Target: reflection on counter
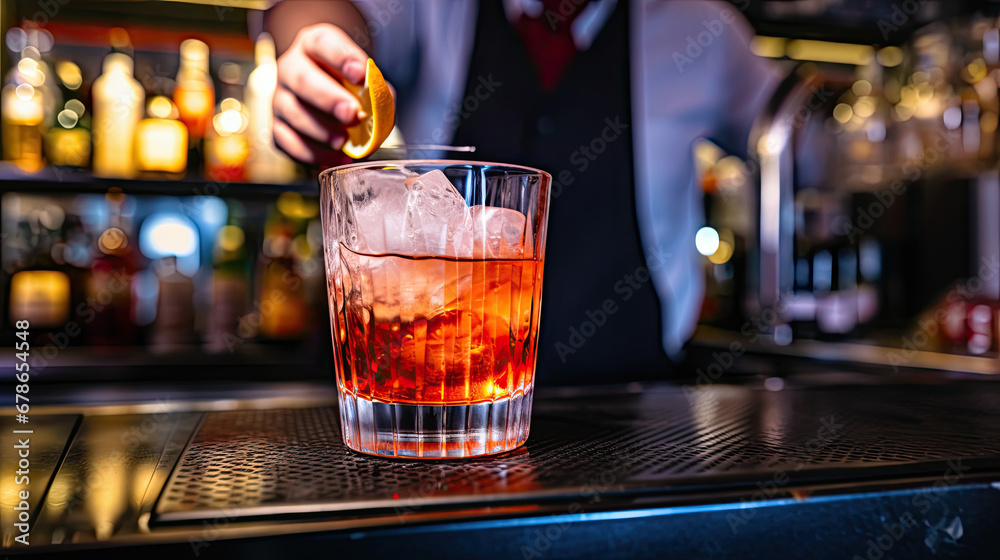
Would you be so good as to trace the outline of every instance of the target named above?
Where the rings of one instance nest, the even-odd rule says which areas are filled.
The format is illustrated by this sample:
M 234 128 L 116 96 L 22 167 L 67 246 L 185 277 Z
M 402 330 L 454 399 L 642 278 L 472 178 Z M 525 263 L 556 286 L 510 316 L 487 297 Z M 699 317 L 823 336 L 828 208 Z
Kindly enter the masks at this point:
M 77 415 L 33 415 L 32 420 L 32 433 L 25 436 L 14 432 L 25 427 L 16 423 L 13 416 L 0 417 L 0 443 L 5 451 L 0 457 L 0 470 L 5 474 L 0 481 L 0 547 L 10 547 L 15 544 L 14 539 L 30 531 L 22 531 L 23 527 L 15 527 L 15 523 L 28 521 L 31 534 L 28 544 L 36 544 L 34 537 L 37 526 L 37 514 L 48 489 L 48 500 L 52 501 L 54 496 L 60 496 L 59 489 L 49 484 L 55 474 L 71 437 L 80 419 Z M 29 439 L 29 466 L 26 472 L 18 473 L 22 468 L 18 466 L 19 453 L 25 438 Z M 21 492 L 27 492 L 26 498 Z
M 32 527 L 31 544 L 36 545 L 102 541 L 118 535 L 138 532 L 141 517 L 151 511 L 156 495 L 147 495 L 147 489 L 166 478 L 169 465 L 181 451 L 185 439 L 197 423 L 200 414 L 194 413 L 168 414 L 166 409 L 157 413 L 114 416 L 93 416 L 85 418 L 51 483 L 43 508 L 37 506 L 33 511 L 41 511 Z M 60 444 L 69 445 L 68 432 Z

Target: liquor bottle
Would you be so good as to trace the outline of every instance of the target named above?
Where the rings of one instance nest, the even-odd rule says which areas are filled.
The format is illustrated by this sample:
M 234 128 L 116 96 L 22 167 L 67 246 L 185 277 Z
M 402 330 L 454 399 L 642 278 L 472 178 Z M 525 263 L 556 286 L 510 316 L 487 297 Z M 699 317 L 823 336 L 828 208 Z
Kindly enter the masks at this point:
M 212 306 L 209 320 L 208 349 L 214 351 L 233 351 L 254 333 L 247 330 L 248 325 L 240 325 L 240 319 L 248 312 L 250 295 L 249 276 L 250 270 L 246 247 L 244 231 L 240 228 L 236 220 L 231 219 L 228 225 L 221 227 L 217 235 L 213 251 Z
M 209 48 L 205 43 L 196 39 L 187 39 L 180 44 L 180 66 L 173 95 L 173 99 L 177 107 L 180 120 L 187 126 L 192 142 L 203 138 L 211 121 L 215 104 L 215 91 L 209 72 Z
M 294 161 L 276 148 L 273 139 L 273 119 L 272 100 L 276 89 L 277 79 L 277 70 L 274 41 L 269 34 L 263 33 L 258 37 L 255 47 L 255 69 L 250 73 L 244 95 L 249 118 L 247 131 L 250 147 L 250 154 L 247 166 L 247 180 L 252 182 L 281 184 L 295 181 L 297 174 L 297 167 Z
M 305 283 L 295 264 L 293 240 L 301 230 L 301 224 L 286 218 L 275 208 L 273 208 L 265 224 L 263 249 L 259 266 L 260 275 L 258 295 L 260 319 L 259 333 L 265 339 L 278 340 L 297 339 L 307 330 L 310 322 Z
M 135 238 L 126 207 L 126 197 L 118 188 L 111 188 L 105 195 L 109 218 L 107 223 L 98 226 L 95 244 L 94 258 L 90 266 L 90 276 L 87 282 L 87 300 L 90 308 L 86 332 L 89 344 L 101 346 L 112 346 L 129 345 L 136 341 L 137 330 L 131 320 L 133 313 L 132 280 L 137 270 L 135 248 Z
M 188 147 L 188 132 L 186 126 L 178 120 L 180 113 L 168 97 L 156 96 L 151 99 L 147 107 L 147 117 L 139 122 L 136 133 L 135 144 L 135 157 L 140 176 L 144 178 L 155 178 L 178 179 L 183 178 L 187 167 Z
M 132 77 L 133 60 L 123 53 L 113 53 L 104 58 L 103 73 L 94 83 L 92 92 L 94 117 L 93 124 L 93 139 L 94 143 L 93 170 L 96 176 L 123 178 L 134 178 L 137 172 L 133 152 L 133 145 L 136 128 L 142 116 L 145 95 L 141 85 Z
M 56 241 L 51 252 L 51 256 L 59 268 L 57 269 L 66 273 L 70 281 L 70 300 L 71 320 L 80 322 L 87 307 L 91 305 L 87 300 L 88 285 L 93 259 L 91 248 L 93 241 L 87 233 L 77 210 L 72 210 L 68 204 L 63 214 L 64 218 Z M 80 336 L 80 341 L 85 340 L 86 336 Z
M 250 152 L 246 134 L 248 119 L 244 106 L 235 98 L 226 98 L 220 104 L 218 113 L 212 118 L 212 126 L 207 135 L 205 142 L 205 175 L 208 179 L 223 182 L 239 182 L 245 180 L 246 163 Z
M 71 61 L 64 60 L 55 64 L 55 92 L 64 102 L 54 107 L 54 121 L 45 134 L 45 154 L 50 163 L 54 165 L 77 167 L 89 167 L 91 162 L 92 126 L 92 112 L 86 109 L 82 89 L 83 77 L 79 66 Z
M 225 62 L 218 66 L 217 75 L 219 86 L 216 97 L 220 99 L 233 98 L 243 103 L 244 99 L 245 84 L 243 67 L 239 64 L 234 62 Z
M 44 80 L 44 75 L 38 68 L 38 61 L 30 56 L 24 54 L 15 68 L 11 70 L 0 93 L 0 117 L 2 125 L 4 160 L 11 162 L 25 172 L 34 173 L 43 168 L 45 163 L 42 150 L 42 135 L 45 115 L 43 93 L 40 87 Z M 25 54 L 34 49 L 30 47 L 25 49 Z
M 70 318 L 71 293 L 69 276 L 57 266 L 51 257 L 51 250 L 54 243 L 54 232 L 40 224 L 32 224 L 25 220 L 18 225 L 16 246 L 22 251 L 18 260 L 19 268 L 10 278 L 10 292 L 9 321 L 28 320 L 36 337 L 44 333 L 52 334 L 58 332 Z
M 55 125 L 45 133 L 45 150 L 51 164 L 55 165 L 77 167 L 86 167 L 90 164 L 91 150 L 91 132 L 81 121 L 86 112 L 83 103 L 78 100 L 71 99 L 67 101 L 63 108 L 57 115 Z
M 168 256 L 160 259 L 155 263 L 159 284 L 156 318 L 153 324 L 152 345 L 159 350 L 172 350 L 181 348 L 194 342 L 195 336 L 194 286 L 192 280 L 178 270 L 176 256 Z
M 133 246 L 125 229 L 119 226 L 121 220 L 112 220 L 116 224 L 104 230 L 97 240 L 98 256 L 93 260 L 88 286 L 88 301 L 96 303 L 92 307 L 93 315 L 87 327 L 88 340 L 92 344 L 102 346 L 114 346 L 134 344 L 137 331 L 131 323 L 131 282 L 136 269 L 134 265 Z

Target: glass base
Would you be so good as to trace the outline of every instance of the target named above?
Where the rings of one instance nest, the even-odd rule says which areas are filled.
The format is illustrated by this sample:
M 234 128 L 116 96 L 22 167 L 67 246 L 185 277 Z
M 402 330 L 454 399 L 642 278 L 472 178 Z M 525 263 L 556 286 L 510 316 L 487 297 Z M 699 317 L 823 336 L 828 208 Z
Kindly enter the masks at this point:
M 532 394 L 530 390 L 493 402 L 463 405 L 428 405 L 392 404 L 371 400 L 340 391 L 340 413 L 344 441 L 352 450 L 379 456 L 421 458 L 473 457 L 501 453 L 515 449 L 526 441 L 529 431 Z

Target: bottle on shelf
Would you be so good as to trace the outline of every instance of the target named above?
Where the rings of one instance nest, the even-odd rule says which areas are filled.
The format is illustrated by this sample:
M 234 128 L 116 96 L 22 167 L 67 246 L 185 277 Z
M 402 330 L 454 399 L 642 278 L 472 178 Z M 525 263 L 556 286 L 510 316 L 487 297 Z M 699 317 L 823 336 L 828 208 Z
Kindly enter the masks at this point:
M 294 181 L 297 176 L 297 164 L 275 147 L 273 139 L 273 122 L 272 99 L 276 90 L 277 78 L 277 68 L 274 41 L 268 33 L 261 33 L 255 45 L 255 69 L 250 73 L 244 94 L 249 120 L 247 132 L 250 148 L 250 154 L 247 166 L 247 180 L 253 182 L 282 184 Z
M 213 251 L 212 296 L 212 310 L 210 315 L 207 342 L 208 349 L 212 351 L 232 351 L 252 334 L 244 331 L 248 326 L 240 324 L 240 319 L 248 312 L 250 297 L 250 269 L 246 246 L 245 233 L 236 220 L 230 220 L 229 224 L 220 228 L 217 234 Z
M 22 220 L 18 227 L 16 244 L 21 250 L 19 261 L 19 269 L 10 276 L 9 321 L 28 320 L 36 336 L 44 331 L 53 332 L 63 327 L 70 316 L 71 300 L 70 278 L 51 258 L 52 247 L 58 240 L 58 233 L 50 229 L 43 223 Z
M 93 317 L 87 328 L 88 339 L 91 344 L 103 346 L 131 345 L 135 342 L 137 332 L 131 322 L 131 309 L 132 305 L 131 292 L 132 277 L 136 271 L 134 264 L 133 247 L 126 229 L 113 225 L 103 231 L 97 241 L 98 253 L 91 266 L 90 276 L 88 284 L 88 301 L 99 302 L 93 309 Z
M 222 99 L 233 98 L 243 102 L 245 86 L 243 66 L 235 62 L 228 61 L 219 65 L 217 72 L 217 77 L 219 85 L 217 92 L 217 98 Z
M 91 162 L 92 124 L 92 113 L 86 109 L 81 89 L 83 82 L 82 72 L 78 65 L 71 61 L 63 60 L 54 64 L 54 74 L 58 96 L 65 101 L 55 106 L 53 122 L 45 134 L 45 154 L 50 164 L 74 167 L 89 167 Z
M 307 299 L 307 289 L 296 263 L 294 247 L 294 240 L 304 227 L 303 221 L 286 217 L 277 206 L 272 208 L 264 227 L 263 248 L 258 266 L 259 276 L 257 298 L 259 302 L 259 332 L 262 338 L 272 340 L 283 340 L 296 339 L 308 330 L 310 323 L 310 310 Z
M 131 178 L 136 176 L 136 170 L 133 145 L 136 128 L 142 116 L 145 95 L 142 87 L 133 77 L 133 60 L 123 53 L 113 53 L 104 58 L 103 73 L 93 84 L 93 141 L 94 145 L 93 170 L 95 175 L 104 177 Z
M 155 264 L 159 285 L 156 317 L 152 328 L 152 347 L 162 350 L 173 350 L 185 347 L 195 341 L 194 285 L 192 279 L 180 272 L 177 267 L 177 257 L 171 255 L 159 259 Z
M 205 177 L 211 180 L 223 182 L 237 182 L 244 181 L 247 161 L 250 153 L 246 132 L 248 124 L 248 118 L 244 105 L 234 98 L 226 98 L 220 103 L 219 112 L 212 118 L 212 126 L 205 140 Z
M 65 104 L 63 108 L 57 115 L 55 125 L 45 133 L 45 149 L 50 163 L 54 165 L 77 167 L 86 167 L 90 164 L 91 152 L 91 133 L 82 120 L 86 113 L 85 107 L 79 99 L 70 99 Z
M 10 71 L 0 94 L 0 117 L 2 125 L 4 160 L 11 162 L 25 172 L 34 173 L 43 168 L 45 164 L 43 153 L 43 132 L 45 116 L 45 103 L 42 85 L 45 80 L 44 72 L 40 68 L 37 49 L 26 46 L 16 67 Z
M 149 101 L 146 111 L 148 116 L 138 123 L 135 140 L 135 157 L 140 175 L 144 178 L 154 178 L 177 179 L 183 178 L 187 167 L 188 147 L 188 131 L 185 125 L 178 120 L 179 112 L 171 100 L 164 96 L 156 96 Z
M 215 101 L 214 86 L 209 73 L 209 47 L 202 41 L 195 39 L 187 39 L 180 44 L 180 66 L 173 95 L 173 100 L 177 107 L 180 120 L 187 127 L 192 142 L 204 137 L 214 113 Z
M 137 270 L 135 248 L 136 239 L 127 207 L 125 194 L 118 188 L 111 188 L 105 195 L 109 220 L 94 229 L 100 232 L 93 243 L 96 249 L 89 270 L 90 274 L 87 283 L 87 300 L 90 306 L 86 336 L 90 344 L 102 346 L 117 346 L 134 344 L 137 332 L 131 320 L 133 304 L 132 281 Z

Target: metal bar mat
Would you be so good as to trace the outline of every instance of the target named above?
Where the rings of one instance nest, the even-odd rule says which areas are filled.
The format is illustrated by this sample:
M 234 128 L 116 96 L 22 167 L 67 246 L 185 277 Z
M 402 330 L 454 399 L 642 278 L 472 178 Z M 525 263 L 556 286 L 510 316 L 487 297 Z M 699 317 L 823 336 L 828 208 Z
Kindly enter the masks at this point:
M 958 457 L 1000 466 L 1000 385 L 970 382 L 941 386 L 847 387 L 772 392 L 723 386 L 691 391 L 660 389 L 637 393 L 535 399 L 530 438 L 523 448 L 499 457 L 455 461 L 390 460 L 356 454 L 342 445 L 337 408 L 312 408 L 208 413 L 178 463 L 157 505 L 154 522 L 183 522 L 224 516 L 229 519 L 276 514 L 354 515 L 416 503 L 423 507 L 462 507 L 551 499 L 579 494 L 583 488 L 597 484 L 607 492 L 681 492 L 694 486 L 754 484 L 782 470 L 795 482 L 909 474 L 943 474 L 945 461 Z

